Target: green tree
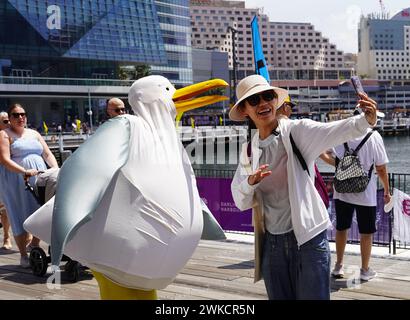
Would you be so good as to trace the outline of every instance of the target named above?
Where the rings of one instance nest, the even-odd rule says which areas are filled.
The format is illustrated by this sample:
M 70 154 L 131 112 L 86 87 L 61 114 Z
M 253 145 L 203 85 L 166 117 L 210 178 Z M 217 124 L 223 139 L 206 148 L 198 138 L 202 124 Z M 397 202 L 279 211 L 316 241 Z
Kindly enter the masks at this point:
M 119 67 L 118 76 L 120 80 L 134 80 L 147 76 L 151 74 L 151 68 L 149 65 L 143 64 L 141 65 L 130 65 L 124 66 L 124 65 Z
M 151 68 L 149 65 L 143 64 L 144 65 L 139 65 L 135 66 L 135 71 L 133 80 L 135 80 L 144 77 L 149 76 L 151 73 Z

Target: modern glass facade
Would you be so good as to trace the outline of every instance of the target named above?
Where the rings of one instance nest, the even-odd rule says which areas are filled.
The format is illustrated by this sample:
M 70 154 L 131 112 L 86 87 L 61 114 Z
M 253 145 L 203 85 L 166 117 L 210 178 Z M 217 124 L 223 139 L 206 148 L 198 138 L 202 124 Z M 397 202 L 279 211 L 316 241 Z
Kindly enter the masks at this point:
M 113 79 L 118 78 L 119 66 L 142 63 L 151 65 L 153 74 L 162 74 L 178 85 L 192 83 L 190 35 L 188 0 L 24 0 L 0 0 L 0 76 L 64 77 L 75 78 L 104 78 Z
M 189 0 L 156 0 L 155 3 L 166 52 L 167 58 L 167 65 L 158 66 L 152 66 L 152 73 L 162 74 L 175 84 L 181 86 L 192 83 L 193 79 L 192 72 L 191 32 L 189 5 Z

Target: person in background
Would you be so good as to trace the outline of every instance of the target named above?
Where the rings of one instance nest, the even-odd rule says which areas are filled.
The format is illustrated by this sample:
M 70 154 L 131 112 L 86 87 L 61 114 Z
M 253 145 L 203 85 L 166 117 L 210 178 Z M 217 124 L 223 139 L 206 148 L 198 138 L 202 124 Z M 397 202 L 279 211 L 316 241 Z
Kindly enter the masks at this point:
M 112 98 L 107 101 L 106 110 L 106 112 L 109 118 L 113 118 L 119 115 L 125 114 L 126 109 L 125 108 L 124 102 L 121 99 L 117 98 Z
M 25 179 L 29 180 L 31 185 L 35 184 L 35 176 L 41 171 L 47 170 L 47 165 L 52 168 L 58 168 L 57 161 L 42 137 L 38 132 L 31 129 L 26 129 L 27 117 L 24 108 L 19 104 L 14 104 L 8 109 L 8 114 L 10 122 L 10 127 L 4 130 L 0 131 L 0 163 L 8 170 L 3 170 L 0 182 L 0 186 L 3 196 L 3 200 L 9 215 L 9 219 L 15 240 L 21 256 L 20 261 L 20 265 L 24 268 L 30 267 L 27 251 L 34 247 L 39 246 L 40 240 L 26 232 L 23 227 L 23 223 L 33 212 L 37 210 L 40 206 L 32 194 L 25 189 Z
M 7 211 L 3 203 L 2 198 L 2 192 L 0 188 L 0 208 L 1 222 L 3 229 L 3 246 L 0 248 L 6 250 L 10 250 L 12 247 L 10 232 L 10 225 L 7 214 Z M 0 131 L 9 128 L 10 123 L 9 118 L 7 112 L 3 111 L 1 112 L 0 113 Z M 6 169 L 1 165 L 0 166 L 0 170 L 1 171 Z M 2 176 L 0 172 L 0 177 Z
M 348 232 L 351 226 L 354 211 L 355 211 L 360 235 L 361 266 L 360 273 L 360 279 L 364 281 L 368 281 L 377 276 L 377 272 L 369 267 L 372 245 L 373 235 L 376 231 L 377 180 L 376 176 L 373 172 L 373 166 L 384 188 L 384 204 L 389 203 L 391 199 L 387 167 L 388 159 L 382 138 L 377 131 L 373 131 L 373 133 L 358 152 L 358 156 L 361 164 L 366 173 L 370 171 L 371 178 L 365 191 L 358 193 L 338 193 L 335 189 L 333 197 L 335 199 L 336 221 L 336 250 L 337 258 L 334 268 L 331 273 L 333 277 L 340 278 L 344 277 L 343 263 L 345 248 L 347 240 Z M 336 158 L 341 159 L 346 151 L 343 144 L 335 147 L 332 151 L 321 155 L 322 160 L 331 165 L 336 166 Z M 350 149 L 355 149 L 366 136 L 367 133 L 346 143 Z M 356 110 L 353 115 L 357 115 L 361 112 Z
M 261 208 L 261 219 L 253 224 L 262 226 L 258 232 L 262 233 L 264 240 L 261 258 L 261 269 L 269 299 L 330 299 L 330 251 L 326 233 L 331 224 L 327 210 L 315 188 L 313 176 L 314 162 L 321 152 L 350 139 L 360 136 L 370 127 L 376 125 L 376 102 L 365 95 L 361 95 L 359 103 L 365 114 L 337 122 L 327 123 L 316 122 L 308 119 L 292 120 L 286 118 L 276 117 L 276 111 L 284 103 L 289 91 L 272 86 L 260 75 L 252 75 L 241 80 L 237 87 L 236 93 L 238 100 L 229 113 L 230 119 L 236 121 L 253 120 L 258 130 L 251 142 L 251 159 L 242 156 L 231 185 L 233 198 L 237 207 L 243 211 L 257 206 Z M 292 150 L 292 143 L 296 144 L 307 165 L 305 170 Z M 255 260 L 255 265 L 259 265 L 259 261 Z M 260 234 L 254 236 L 260 239 Z M 241 149 L 246 152 L 246 147 Z
M 291 101 L 290 96 L 288 96 L 285 100 L 283 104 L 278 108 L 277 113 L 278 116 L 283 115 L 287 117 L 289 119 L 293 111 L 293 108 L 297 105 Z
M 88 126 L 86 122 L 83 122 L 81 125 L 82 133 L 88 135 L 89 131 L 89 130 Z

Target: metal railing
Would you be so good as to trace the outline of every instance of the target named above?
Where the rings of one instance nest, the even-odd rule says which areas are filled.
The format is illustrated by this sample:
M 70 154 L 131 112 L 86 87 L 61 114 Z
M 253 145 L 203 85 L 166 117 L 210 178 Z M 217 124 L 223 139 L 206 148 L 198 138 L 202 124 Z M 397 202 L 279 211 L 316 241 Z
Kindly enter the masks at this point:
M 389 174 L 389 178 L 391 190 L 392 192 L 394 187 L 395 188 L 400 190 L 405 193 L 408 193 L 410 190 L 410 174 L 406 174 L 392 173 L 393 174 Z M 396 250 L 397 248 L 402 249 L 410 249 L 408 245 L 399 241 L 392 239 L 392 242 L 393 254 L 396 254 Z M 394 218 L 392 214 L 391 217 L 391 228 L 393 228 Z
M 393 225 L 393 211 L 389 214 L 385 214 L 383 208 L 378 208 L 378 213 L 376 221 L 377 231 L 373 236 L 373 245 L 378 246 L 389 246 L 389 253 L 396 254 L 396 248 L 409 249 L 409 246 L 393 239 L 392 235 Z M 223 178 L 232 179 L 236 170 L 228 169 L 229 170 L 212 168 L 194 168 L 194 170 L 196 177 L 207 178 Z M 395 188 L 407 193 L 410 189 L 410 174 L 390 173 L 389 176 L 391 191 Z M 360 234 L 356 223 L 353 222 L 348 234 L 348 243 L 360 243 Z M 329 195 L 332 199 L 333 181 L 333 173 L 323 173 L 322 175 L 329 191 Z M 336 221 L 333 200 L 331 202 L 329 213 L 332 224 L 335 225 Z M 328 235 L 329 241 L 334 241 L 335 237 L 335 229 L 328 230 Z M 383 193 L 380 182 L 378 180 L 378 198 L 381 198 Z M 379 206 L 383 207 L 383 204 L 378 204 Z
M 127 80 L 105 79 L 98 79 L 76 78 L 57 78 L 35 77 L 18 77 L 0 76 L 0 84 L 30 85 L 53 85 L 76 86 L 122 86 L 130 87 L 135 80 Z
M 396 248 L 409 249 L 409 246 L 393 239 L 392 235 L 393 225 L 393 211 L 389 214 L 384 214 L 383 205 L 379 204 L 377 219 L 376 218 L 377 231 L 373 236 L 373 244 L 377 246 L 388 246 L 390 253 L 396 254 Z M 214 167 L 205 168 L 194 164 L 193 166 L 196 177 L 205 178 L 217 178 L 232 179 L 235 173 L 236 169 L 221 169 Z M 389 178 L 391 191 L 395 188 L 407 193 L 410 189 L 410 174 L 394 173 L 390 173 Z M 353 222 L 348 234 L 348 243 L 360 243 L 360 236 L 357 224 Z M 73 151 L 82 143 L 83 135 L 73 136 L 72 147 L 70 149 L 70 139 L 65 138 L 64 148 Z M 67 156 L 61 153 L 61 148 L 57 148 L 57 143 L 54 145 L 48 141 L 50 148 L 56 157 L 60 166 Z M 329 195 L 332 199 L 333 185 L 333 173 L 322 173 L 322 176 L 327 186 Z M 335 225 L 336 221 L 334 206 L 334 202 L 331 201 L 329 213 L 332 224 Z M 328 230 L 328 237 L 330 241 L 334 241 L 335 237 L 335 229 Z M 378 192 L 383 193 L 380 182 L 378 180 Z M 381 193 L 378 198 L 382 197 Z M 228 231 L 236 231 L 234 230 L 225 230 Z

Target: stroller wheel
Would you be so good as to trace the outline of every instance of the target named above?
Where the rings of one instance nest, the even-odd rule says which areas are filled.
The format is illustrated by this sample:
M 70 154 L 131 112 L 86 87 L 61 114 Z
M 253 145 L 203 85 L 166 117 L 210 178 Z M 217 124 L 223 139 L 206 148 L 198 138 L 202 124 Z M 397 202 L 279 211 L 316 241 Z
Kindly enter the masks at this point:
M 72 261 L 68 261 L 65 266 L 65 271 L 67 274 L 67 280 L 73 283 L 77 282 L 79 280 L 80 268 L 80 263 L 76 261 L 70 260 Z
M 36 247 L 31 250 L 29 258 L 30 266 L 32 270 L 34 275 L 39 276 L 44 276 L 46 273 L 48 265 L 47 257 L 45 252 L 44 251 L 44 250 L 39 247 Z

